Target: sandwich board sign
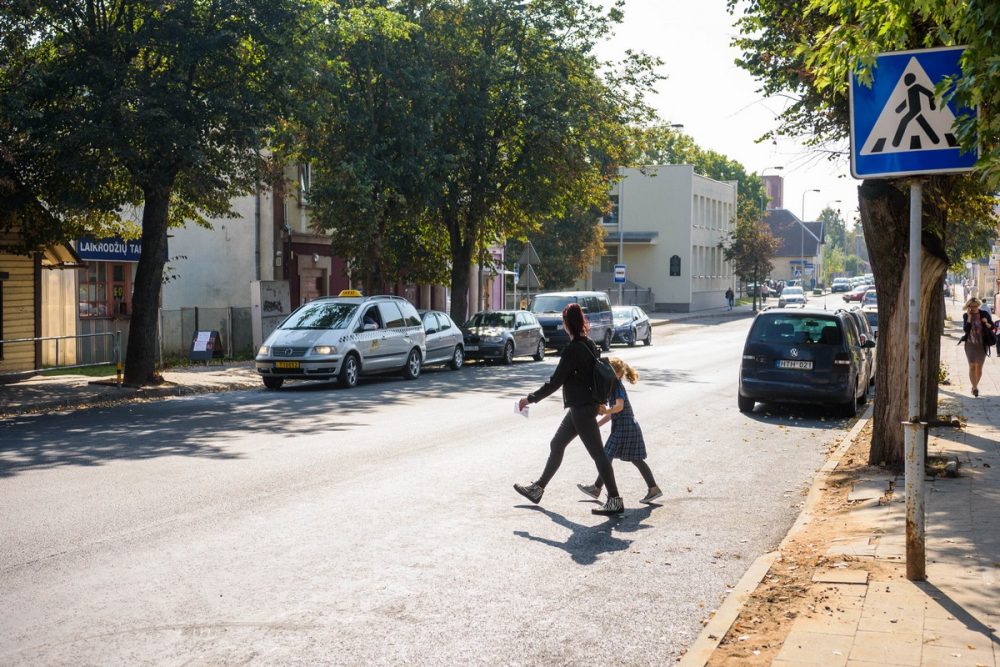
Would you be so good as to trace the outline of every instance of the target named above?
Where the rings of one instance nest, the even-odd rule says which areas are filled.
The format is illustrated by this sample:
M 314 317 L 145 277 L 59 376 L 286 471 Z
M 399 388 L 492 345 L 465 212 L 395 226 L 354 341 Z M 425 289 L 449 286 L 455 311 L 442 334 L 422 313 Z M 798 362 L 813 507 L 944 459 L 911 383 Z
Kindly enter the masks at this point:
M 941 48 L 884 53 L 877 56 L 873 67 L 871 87 L 859 83 L 852 71 L 850 85 L 850 113 L 851 171 L 854 178 L 881 178 L 928 174 L 970 171 L 978 159 L 977 151 L 962 152 L 954 135 L 955 119 L 961 115 L 976 116 L 975 109 L 957 106 L 954 99 L 946 102 L 935 94 L 935 87 L 946 78 L 961 76 L 960 59 L 965 47 L 945 47 Z

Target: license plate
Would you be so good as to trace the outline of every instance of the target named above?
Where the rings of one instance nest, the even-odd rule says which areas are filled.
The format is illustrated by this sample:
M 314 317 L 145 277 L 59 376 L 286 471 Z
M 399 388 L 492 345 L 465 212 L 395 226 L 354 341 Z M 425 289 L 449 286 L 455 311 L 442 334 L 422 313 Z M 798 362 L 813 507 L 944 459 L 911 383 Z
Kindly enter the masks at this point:
M 276 368 L 289 369 L 296 369 L 300 368 L 300 362 L 294 361 L 278 361 L 274 363 Z
M 465 350 L 474 352 L 479 350 L 479 346 L 471 345 L 465 347 Z
M 786 360 L 782 359 L 777 361 L 777 367 L 783 369 L 811 370 L 813 366 L 813 362 L 810 360 Z

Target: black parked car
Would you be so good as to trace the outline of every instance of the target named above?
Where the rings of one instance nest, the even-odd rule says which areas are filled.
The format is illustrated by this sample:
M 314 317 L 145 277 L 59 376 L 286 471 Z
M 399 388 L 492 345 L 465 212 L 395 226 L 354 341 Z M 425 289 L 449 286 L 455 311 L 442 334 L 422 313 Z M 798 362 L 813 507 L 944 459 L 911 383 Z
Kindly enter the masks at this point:
M 466 359 L 497 359 L 508 365 L 513 363 L 513 357 L 531 355 L 537 362 L 545 358 L 545 340 L 541 326 L 533 314 L 527 311 L 500 310 L 479 312 L 467 321 L 463 327 Z
M 738 389 L 738 408 L 745 413 L 753 410 L 756 402 L 833 405 L 839 407 L 848 416 L 856 415 L 859 402 L 867 401 L 868 380 L 871 376 L 867 349 L 875 346 L 874 339 L 862 342 L 854 317 L 845 311 L 832 312 L 814 309 L 771 309 L 758 314 L 748 334 L 743 352 Z

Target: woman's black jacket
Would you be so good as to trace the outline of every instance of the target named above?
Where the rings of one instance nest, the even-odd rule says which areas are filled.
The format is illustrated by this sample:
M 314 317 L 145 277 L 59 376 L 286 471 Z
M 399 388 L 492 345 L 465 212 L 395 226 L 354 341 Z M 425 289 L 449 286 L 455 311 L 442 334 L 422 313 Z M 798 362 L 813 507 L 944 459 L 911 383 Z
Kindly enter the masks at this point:
M 963 325 L 964 335 L 960 341 L 961 342 L 965 342 L 968 338 L 972 324 L 969 319 L 968 312 L 964 312 L 963 315 Z M 988 326 L 992 329 L 992 319 L 990 314 L 987 310 L 980 309 L 979 314 L 979 319 L 980 323 L 984 318 L 990 324 L 982 326 Z M 991 346 L 987 343 L 985 334 L 980 336 L 985 351 L 988 350 Z
M 580 407 L 598 404 L 591 392 L 594 365 L 599 354 L 596 346 L 592 340 L 584 336 L 573 341 L 563 350 L 557 367 L 548 381 L 535 391 L 528 395 L 529 403 L 537 403 L 562 387 L 564 407 Z

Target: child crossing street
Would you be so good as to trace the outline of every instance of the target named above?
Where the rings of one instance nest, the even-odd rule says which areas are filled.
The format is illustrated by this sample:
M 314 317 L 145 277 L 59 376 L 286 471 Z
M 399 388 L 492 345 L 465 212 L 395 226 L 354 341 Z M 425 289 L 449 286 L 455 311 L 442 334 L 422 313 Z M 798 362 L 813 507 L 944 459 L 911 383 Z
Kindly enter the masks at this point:
M 639 380 L 639 373 L 626 362 L 617 357 L 610 357 L 609 362 L 614 369 L 618 379 L 613 399 L 614 403 L 611 407 L 600 405 L 598 413 L 604 416 L 597 422 L 599 427 L 611 419 L 612 427 L 605 445 L 605 453 L 610 461 L 616 458 L 633 463 L 639 471 L 647 485 L 648 492 L 641 502 L 648 503 L 662 496 L 662 492 L 658 486 L 651 470 L 644 460 L 647 456 L 642 432 L 634 416 L 633 410 L 623 383 L 623 378 L 633 384 Z M 600 497 L 603 484 L 603 479 L 599 476 L 593 485 L 577 485 L 580 490 L 590 497 L 596 499 Z

